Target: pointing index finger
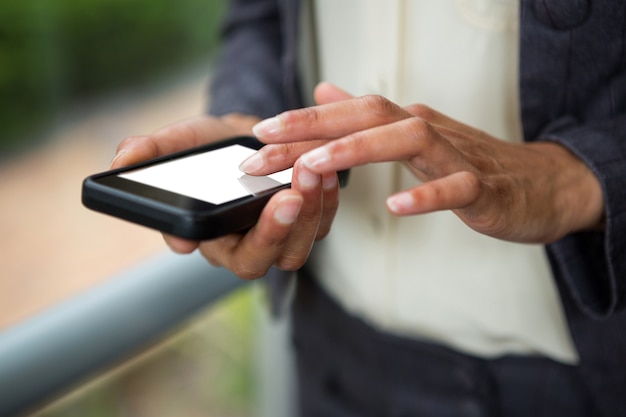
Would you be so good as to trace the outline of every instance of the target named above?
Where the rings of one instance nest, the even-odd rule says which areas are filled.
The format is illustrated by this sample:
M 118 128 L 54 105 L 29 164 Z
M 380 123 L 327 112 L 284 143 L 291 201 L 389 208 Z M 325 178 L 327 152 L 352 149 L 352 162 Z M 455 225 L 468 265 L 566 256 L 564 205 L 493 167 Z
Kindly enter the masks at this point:
M 447 175 L 460 169 L 467 169 L 458 152 L 434 127 L 427 122 L 417 117 L 413 117 L 393 123 L 357 132 L 343 138 L 335 140 L 302 155 L 301 160 L 306 167 L 314 172 L 320 173 L 343 170 L 370 163 L 396 161 L 409 161 L 418 171 L 423 173 L 430 179 Z
M 375 95 L 369 95 L 296 110 L 288 111 L 263 121 L 253 127 L 253 133 L 262 141 L 266 143 L 282 143 L 324 139 L 333 139 L 345 136 L 354 132 L 394 122 L 412 116 L 409 112 L 383 97 Z

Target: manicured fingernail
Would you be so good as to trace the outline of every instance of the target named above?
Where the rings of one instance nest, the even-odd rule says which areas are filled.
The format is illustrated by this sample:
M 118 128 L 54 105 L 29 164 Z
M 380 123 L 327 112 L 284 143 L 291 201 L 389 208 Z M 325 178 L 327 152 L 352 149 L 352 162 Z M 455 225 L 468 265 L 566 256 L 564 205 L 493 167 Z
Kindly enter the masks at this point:
M 127 153 L 127 151 L 123 149 L 117 153 L 111 161 L 110 164 L 110 166 L 113 166 L 116 161 L 121 157 Z
M 319 184 L 320 180 L 320 175 L 312 172 L 305 168 L 300 167 L 298 174 L 298 184 L 302 187 L 307 189 L 311 189 L 315 187 Z
M 319 147 L 302 155 L 300 159 L 305 166 L 312 169 L 320 166 L 329 161 L 330 159 L 329 153 L 325 147 Z
M 256 124 L 252 129 L 254 135 L 261 138 L 270 136 L 274 136 L 278 134 L 282 129 L 282 123 L 279 117 L 278 116 L 266 119 Z
M 391 196 L 387 200 L 387 205 L 393 213 L 400 213 L 404 212 L 408 209 L 412 208 L 414 204 L 413 196 L 409 193 L 401 193 Z
M 263 156 L 260 152 L 256 152 L 240 164 L 239 169 L 243 172 L 250 174 L 253 174 L 260 170 L 265 164 Z
M 279 203 L 279 207 L 275 210 L 274 215 L 275 220 L 282 224 L 286 225 L 293 224 L 297 218 L 303 203 L 302 197 L 298 196 L 289 196 L 283 198 Z

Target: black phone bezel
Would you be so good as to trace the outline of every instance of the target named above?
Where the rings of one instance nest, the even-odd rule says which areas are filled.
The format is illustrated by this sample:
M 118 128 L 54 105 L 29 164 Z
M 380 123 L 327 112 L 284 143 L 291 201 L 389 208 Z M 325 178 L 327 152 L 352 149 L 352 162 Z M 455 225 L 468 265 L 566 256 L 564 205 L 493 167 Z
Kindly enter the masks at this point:
M 255 224 L 264 206 L 274 193 L 285 188 L 289 188 L 291 184 L 285 184 L 256 195 L 251 195 L 217 205 L 119 177 L 118 174 L 129 171 L 237 144 L 258 150 L 265 145 L 253 137 L 239 136 L 128 166 L 123 168 L 112 170 L 87 177 L 82 184 L 82 203 L 88 208 L 183 238 L 194 240 L 202 240 L 211 239 L 228 234 L 245 231 Z

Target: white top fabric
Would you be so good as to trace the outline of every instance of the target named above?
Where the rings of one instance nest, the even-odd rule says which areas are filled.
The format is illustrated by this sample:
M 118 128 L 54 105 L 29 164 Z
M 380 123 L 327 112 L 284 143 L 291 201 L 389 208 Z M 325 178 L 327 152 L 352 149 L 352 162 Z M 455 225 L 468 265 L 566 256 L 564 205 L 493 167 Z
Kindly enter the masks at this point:
M 418 180 L 398 163 L 370 165 L 353 169 L 348 187 L 342 192 L 339 212 L 330 235 L 316 246 L 311 259 L 322 284 L 349 311 L 358 315 L 377 328 L 400 335 L 434 341 L 480 357 L 494 357 L 506 354 L 541 354 L 566 363 L 575 363 L 577 359 L 542 245 L 511 244 L 473 232 L 450 212 L 400 218 L 391 215 L 385 208 L 385 198 L 394 192 L 418 184 Z M 332 82 L 356 95 L 381 94 L 400 104 L 424 103 L 448 115 L 505 140 L 521 141 L 517 85 L 519 0 L 315 0 L 315 17 L 321 79 Z

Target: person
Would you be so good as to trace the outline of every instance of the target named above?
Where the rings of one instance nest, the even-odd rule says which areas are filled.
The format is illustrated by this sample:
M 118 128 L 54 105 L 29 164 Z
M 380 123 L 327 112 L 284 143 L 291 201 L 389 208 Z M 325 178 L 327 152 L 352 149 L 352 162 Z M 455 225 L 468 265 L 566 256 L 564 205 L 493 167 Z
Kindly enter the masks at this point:
M 623 168 L 626 148 L 626 77 L 623 29 L 626 5 L 616 1 L 522 1 L 365 2 L 361 4 L 315 0 L 314 36 L 321 79 L 337 80 L 344 89 L 324 81 L 314 90 L 315 106 L 305 106 L 307 69 L 301 49 L 304 2 L 281 0 L 234 0 L 225 25 L 223 52 L 212 83 L 210 113 L 120 143 L 113 168 L 237 134 L 254 134 L 268 145 L 241 166 L 249 174 L 261 175 L 294 165 L 293 188 L 277 193 L 266 206 L 256 226 L 248 232 L 201 243 L 165 236 L 171 249 L 184 254 L 199 249 L 210 263 L 228 268 L 244 279 L 259 278 L 271 270 L 300 271 L 292 311 L 302 416 L 401 415 L 520 415 L 615 416 L 626 410 L 623 364 L 626 354 L 624 299 L 625 289 Z M 351 168 L 350 184 L 340 192 L 335 172 Z

